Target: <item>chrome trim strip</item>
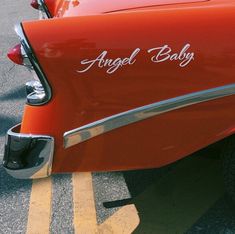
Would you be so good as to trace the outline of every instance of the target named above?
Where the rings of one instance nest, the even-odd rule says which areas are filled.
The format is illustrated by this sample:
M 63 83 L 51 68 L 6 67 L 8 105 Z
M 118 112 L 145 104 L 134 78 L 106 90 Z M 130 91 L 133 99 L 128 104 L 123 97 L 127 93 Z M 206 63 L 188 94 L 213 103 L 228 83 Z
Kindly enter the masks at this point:
M 15 28 L 15 32 L 16 32 L 20 39 L 21 44 L 31 63 L 44 89 L 46 94 L 44 99 L 42 102 L 38 103 L 27 103 L 30 105 L 41 105 L 45 104 L 49 102 L 52 96 L 52 92 L 51 88 L 41 67 L 38 62 L 37 58 L 36 58 L 32 49 L 24 33 L 22 25 L 16 25 Z
M 75 145 L 88 140 L 92 138 L 113 130 L 148 118 L 158 115 L 185 107 L 204 102 L 212 100 L 217 99 L 235 94 L 235 84 L 231 84 L 233 85 L 228 85 L 197 92 L 161 101 L 148 105 L 134 109 L 118 114 L 105 118 L 64 133 L 64 148 L 68 148 Z
M 52 18 L 52 17 L 48 9 L 46 4 L 45 4 L 44 0 L 38 0 L 38 2 L 43 11 L 44 13 L 45 11 L 45 15 L 46 14 L 48 18 Z

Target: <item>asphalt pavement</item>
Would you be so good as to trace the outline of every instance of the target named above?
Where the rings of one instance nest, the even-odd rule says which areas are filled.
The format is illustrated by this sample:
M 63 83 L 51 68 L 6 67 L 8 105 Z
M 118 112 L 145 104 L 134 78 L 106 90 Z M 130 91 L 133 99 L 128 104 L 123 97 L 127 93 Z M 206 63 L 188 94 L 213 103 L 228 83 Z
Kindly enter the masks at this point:
M 72 174 L 54 175 L 46 180 L 16 180 L 8 175 L 0 165 L 0 233 L 6 234 L 17 233 L 90 233 L 120 233 L 173 234 L 177 233 L 198 234 L 235 234 L 235 209 L 226 195 L 224 190 L 219 155 L 219 145 L 212 148 L 204 150 L 168 167 L 159 169 L 119 172 L 92 173 L 90 188 L 84 181 L 89 181 L 89 174 L 77 174 L 77 178 Z M 23 67 L 15 65 L 8 60 L 6 56 L 9 49 L 18 43 L 18 39 L 14 31 L 14 25 L 24 20 L 38 19 L 38 12 L 30 7 L 29 0 L 1 0 L 0 15 L 0 164 L 4 148 L 4 136 L 8 128 L 20 122 L 26 97 L 24 85 L 27 81 L 32 79 L 30 72 Z M 30 225 L 42 225 L 42 229 L 39 229 L 35 232 Z M 48 214 L 48 229 L 43 229 L 45 225 Z M 95 219 L 93 223 L 89 220 L 93 215 Z M 78 191 L 81 186 L 85 186 L 82 191 Z M 94 229 L 89 229 L 92 225 L 96 225 Z M 84 199 L 84 204 L 78 203 Z M 74 189 L 78 184 L 78 190 Z M 81 218 L 77 220 L 76 215 Z M 121 225 L 124 229 L 119 229 Z

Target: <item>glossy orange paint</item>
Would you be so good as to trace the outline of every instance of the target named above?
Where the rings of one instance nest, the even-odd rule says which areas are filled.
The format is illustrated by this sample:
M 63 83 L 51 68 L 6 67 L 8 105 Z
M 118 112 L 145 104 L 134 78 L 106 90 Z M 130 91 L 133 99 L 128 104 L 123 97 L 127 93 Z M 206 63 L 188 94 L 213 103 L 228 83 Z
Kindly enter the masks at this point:
M 124 1 L 125 0 L 117 1 L 112 1 L 102 0 L 98 1 L 94 0 L 85 1 L 73 0 L 68 1 L 66 0 L 45 0 L 45 2 L 52 15 L 55 17 L 68 17 L 75 16 L 90 15 L 105 14 L 115 12 L 122 12 L 127 11 L 142 10 L 146 8 L 155 9 L 160 6 L 170 6 L 180 4 L 187 4 L 191 3 L 206 2 L 210 0 L 146 0 Z
M 48 9 L 50 14 L 53 16 L 55 15 L 62 6 L 64 2 L 64 0 L 44 0 L 45 3 Z
M 67 149 L 63 149 L 63 134 L 67 131 L 118 113 L 159 101 L 198 91 L 235 83 L 235 0 L 224 1 L 212 0 L 208 2 L 170 5 L 121 12 L 73 17 L 55 18 L 48 20 L 29 22 L 23 23 L 23 27 L 29 41 L 52 88 L 53 96 L 50 102 L 42 106 L 25 106 L 21 130 L 22 133 L 47 134 L 55 137 L 55 152 L 53 164 L 53 172 L 123 170 L 160 167 L 178 160 L 204 147 L 228 136 L 235 133 L 235 96 L 228 97 L 195 105 L 166 113 L 104 134 Z M 93 67 L 85 73 L 78 73 L 77 70 L 81 69 L 81 61 L 85 59 L 94 59 L 103 51 L 108 51 L 107 58 L 128 58 L 135 48 L 141 49 L 136 58 L 136 63 L 131 66 L 124 66 L 112 74 L 107 74 L 105 68 Z M 172 62 L 156 63 L 151 62 L 151 55 L 146 52 L 148 49 L 168 44 L 175 52 L 179 52 L 187 42 L 191 45 L 190 50 L 195 52 L 195 59 L 187 66 L 181 69 L 177 61 Z

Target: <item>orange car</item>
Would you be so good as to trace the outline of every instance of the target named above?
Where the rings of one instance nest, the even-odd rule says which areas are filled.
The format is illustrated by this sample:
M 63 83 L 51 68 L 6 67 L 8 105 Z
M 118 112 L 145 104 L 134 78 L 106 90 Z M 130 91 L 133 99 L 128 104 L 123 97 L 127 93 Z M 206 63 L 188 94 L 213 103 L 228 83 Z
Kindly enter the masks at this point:
M 52 173 L 83 171 L 110 171 L 160 167 L 174 162 L 213 143 L 217 142 L 234 134 L 235 128 L 235 0 L 134 0 L 130 1 L 118 0 L 86 0 L 82 1 L 72 0 L 34 0 L 31 5 L 40 10 L 48 19 L 24 22 L 15 28 L 21 43 L 10 50 L 8 57 L 14 62 L 25 66 L 35 73 L 35 80 L 26 84 L 27 98 L 22 122 L 8 131 L 3 164 L 8 173 L 17 178 L 36 178 L 48 176 Z M 229 181 L 230 194 L 235 194 L 235 140 L 225 149 L 226 181 Z

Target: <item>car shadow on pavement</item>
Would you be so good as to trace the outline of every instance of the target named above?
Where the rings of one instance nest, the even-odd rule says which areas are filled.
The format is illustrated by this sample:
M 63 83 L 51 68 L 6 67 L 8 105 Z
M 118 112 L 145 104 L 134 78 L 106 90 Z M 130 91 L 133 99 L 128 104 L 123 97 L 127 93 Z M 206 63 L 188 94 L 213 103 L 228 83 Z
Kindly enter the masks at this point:
M 26 94 L 25 87 L 23 86 L 19 87 L 18 87 L 7 92 L 4 92 L 4 94 L 0 95 L 0 101 L 10 101 L 22 99 L 26 99 Z
M 18 123 L 19 123 L 19 118 L 12 116 L 10 116 L 0 115 L 0 136 L 4 136 L 6 134 L 7 130 Z
M 107 202 L 103 205 L 107 208 L 129 204 L 133 204 L 137 207 L 140 223 L 134 233 L 162 233 L 166 234 L 185 233 L 191 234 L 198 233 L 235 233 L 235 212 L 231 202 L 225 194 L 220 156 L 220 144 L 217 145 L 194 154 L 170 166 L 164 168 L 152 170 L 146 170 L 123 172 L 124 177 L 131 195 L 130 199 L 123 200 L 119 201 Z

